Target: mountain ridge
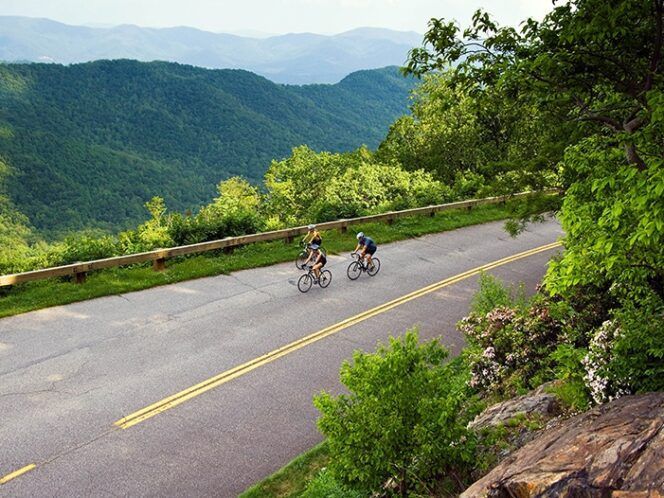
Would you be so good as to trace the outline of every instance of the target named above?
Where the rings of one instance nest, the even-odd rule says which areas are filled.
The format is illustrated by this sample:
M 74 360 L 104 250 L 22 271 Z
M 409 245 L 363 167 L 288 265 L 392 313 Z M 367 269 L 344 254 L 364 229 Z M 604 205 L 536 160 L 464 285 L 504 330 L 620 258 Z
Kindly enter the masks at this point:
M 421 43 L 421 35 L 414 32 L 389 30 L 384 28 L 363 27 L 332 35 L 323 35 L 311 33 L 294 33 L 254 38 L 226 33 L 216 33 L 185 26 L 162 28 L 149 28 L 126 24 L 107 28 L 71 25 L 48 19 L 16 16 L 0 16 L 0 31 L 2 35 L 0 46 L 0 60 L 8 61 L 52 62 L 68 64 L 110 59 L 135 59 L 145 62 L 157 60 L 187 64 L 214 69 L 244 69 L 266 77 L 274 82 L 292 84 L 335 83 L 354 71 L 403 64 L 410 49 Z

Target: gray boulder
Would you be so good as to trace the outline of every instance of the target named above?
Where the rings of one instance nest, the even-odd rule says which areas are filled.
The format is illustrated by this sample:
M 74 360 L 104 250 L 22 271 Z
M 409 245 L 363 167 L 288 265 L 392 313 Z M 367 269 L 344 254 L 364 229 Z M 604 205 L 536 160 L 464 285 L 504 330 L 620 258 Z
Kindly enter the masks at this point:
M 555 395 L 545 391 L 552 383 L 548 383 L 541 386 L 534 391 L 525 395 L 521 396 L 493 405 L 485 410 L 472 421 L 468 426 L 471 429 L 480 429 L 488 427 L 494 427 L 500 424 L 504 424 L 518 415 L 531 415 L 536 414 L 542 416 L 542 418 L 550 418 L 558 414 L 560 410 L 560 406 Z

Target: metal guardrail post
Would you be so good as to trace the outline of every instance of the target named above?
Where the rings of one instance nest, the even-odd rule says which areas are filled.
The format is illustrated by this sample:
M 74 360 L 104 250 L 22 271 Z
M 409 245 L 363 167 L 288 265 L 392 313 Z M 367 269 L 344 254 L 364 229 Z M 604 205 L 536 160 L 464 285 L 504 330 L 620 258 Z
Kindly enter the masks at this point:
M 153 267 L 154 271 L 161 272 L 166 270 L 165 262 L 165 258 L 158 258 L 153 260 Z

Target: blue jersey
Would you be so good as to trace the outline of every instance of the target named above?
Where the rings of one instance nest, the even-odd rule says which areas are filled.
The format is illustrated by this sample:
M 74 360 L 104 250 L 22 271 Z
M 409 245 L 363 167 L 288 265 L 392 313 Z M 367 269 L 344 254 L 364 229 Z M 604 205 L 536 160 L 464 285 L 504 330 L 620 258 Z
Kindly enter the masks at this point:
M 366 236 L 360 241 L 361 245 L 362 245 L 370 249 L 373 248 L 377 247 L 376 246 L 375 242 L 370 237 L 366 237 Z

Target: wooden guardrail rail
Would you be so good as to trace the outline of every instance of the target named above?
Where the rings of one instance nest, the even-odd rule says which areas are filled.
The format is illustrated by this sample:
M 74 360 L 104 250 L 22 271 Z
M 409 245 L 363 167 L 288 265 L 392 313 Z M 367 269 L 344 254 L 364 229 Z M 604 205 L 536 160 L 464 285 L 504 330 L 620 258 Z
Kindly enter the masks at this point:
M 232 248 L 258 242 L 280 240 L 291 242 L 294 238 L 307 232 L 307 226 L 298 227 L 222 239 L 194 244 L 90 261 L 77 263 L 20 273 L 0 276 L 0 287 L 55 277 L 74 276 L 77 283 L 83 283 L 86 273 L 90 271 L 153 261 L 153 268 L 158 271 L 165 269 L 165 260 L 174 257 L 227 248 Z M 348 219 L 317 223 L 317 229 L 321 230 L 338 229 L 345 233 L 348 226 L 373 222 L 381 222 L 392 223 L 395 219 L 417 215 L 433 215 L 438 212 L 464 208 L 470 209 L 481 205 L 503 203 L 508 200 L 534 195 L 538 192 L 524 192 L 515 194 L 479 199 L 474 199 L 399 211 L 395 211 Z M 541 193 L 554 193 L 558 190 L 552 189 Z

